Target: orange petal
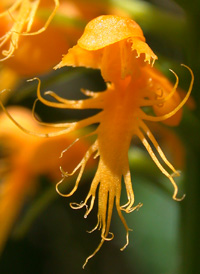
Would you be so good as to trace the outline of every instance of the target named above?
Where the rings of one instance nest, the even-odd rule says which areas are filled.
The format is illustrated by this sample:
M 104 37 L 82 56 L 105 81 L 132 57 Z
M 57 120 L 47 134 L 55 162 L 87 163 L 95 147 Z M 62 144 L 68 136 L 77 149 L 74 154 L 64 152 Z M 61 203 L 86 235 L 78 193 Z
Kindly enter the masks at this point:
M 153 106 L 154 111 L 156 115 L 157 116 L 161 116 L 166 114 L 170 112 L 178 106 L 181 101 L 181 99 L 177 91 L 170 99 L 165 102 L 160 106 Z M 170 126 L 176 126 L 180 123 L 182 116 L 182 107 L 176 114 L 169 118 L 161 122 L 163 123 Z M 163 87 L 163 94 L 162 98 L 166 98 L 169 93 L 169 89 L 165 89 L 165 87 Z
M 125 39 L 131 37 L 138 37 L 142 40 L 145 41 L 142 30 L 137 23 L 129 18 L 119 16 L 109 15 L 104 15 L 98 17 L 94 19 L 88 23 L 82 36 L 78 41 L 78 45 L 83 48 L 87 50 L 97 50 L 105 47 L 109 45 Z
M 76 45 L 68 51 L 69 52 L 65 55 L 64 56 L 62 60 L 58 65 L 53 68 L 56 69 L 60 68 L 64 66 L 74 66 L 72 67 L 82 66 L 97 69 L 101 68 L 100 67 L 102 55 L 103 54 L 101 50 L 95 51 L 96 52 L 90 51 L 88 51 L 82 48 L 78 45 Z
M 148 67 L 144 69 L 147 71 L 151 79 L 153 79 L 152 88 L 153 89 L 155 94 L 160 98 L 166 98 L 169 94 L 173 88 L 173 84 L 163 75 L 155 68 L 150 68 Z M 179 95 L 179 90 L 177 89 L 171 98 L 167 100 L 162 104 L 160 105 L 154 105 L 153 108 L 154 112 L 156 116 L 160 116 L 164 115 L 168 113 L 178 106 L 181 101 L 181 99 Z M 169 118 L 161 122 L 163 123 L 170 126 L 176 126 L 180 123 L 182 116 L 182 109 L 180 109 L 176 114 Z

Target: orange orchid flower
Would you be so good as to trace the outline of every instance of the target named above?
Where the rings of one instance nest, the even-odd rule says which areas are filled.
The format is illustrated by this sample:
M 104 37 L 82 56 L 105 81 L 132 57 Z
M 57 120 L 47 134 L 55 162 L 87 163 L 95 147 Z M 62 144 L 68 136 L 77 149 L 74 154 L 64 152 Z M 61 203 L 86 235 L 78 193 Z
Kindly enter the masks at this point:
M 54 139 L 44 139 L 25 134 L 15 126 L 5 114 L 6 113 L 1 113 L 0 118 L 0 124 L 1 128 L 0 135 L 0 142 L 3 154 L 2 155 L 0 171 L 1 176 L 0 189 L 0 252 L 1 252 L 20 211 L 27 196 L 31 195 L 31 192 L 36 188 L 37 176 L 42 175 L 46 175 L 50 178 L 52 182 L 57 182 L 60 176 L 60 171 L 59 166 L 61 165 L 72 170 L 81 159 L 88 147 L 87 142 L 83 141 L 77 143 L 76 147 L 72 147 L 68 152 L 66 156 L 59 158 L 61 151 L 72 143 L 76 137 L 74 135 L 70 135 L 66 138 L 65 136 L 59 136 Z M 32 114 L 30 110 L 20 107 L 10 107 L 9 112 L 18 119 L 19 122 L 27 126 L 31 126 L 35 131 L 40 131 L 45 130 L 32 119 Z
M 72 109 L 97 109 L 102 110 L 93 116 L 76 122 L 50 125 L 57 127 L 62 127 L 62 130 L 46 134 L 40 134 L 41 137 L 50 137 L 65 134 L 94 124 L 98 124 L 97 128 L 90 135 L 96 135 L 96 139 L 77 166 L 70 174 L 61 169 L 63 177 L 68 177 L 80 170 L 74 187 L 69 194 L 60 193 L 59 188 L 64 178 L 56 186 L 58 193 L 65 197 L 71 196 L 77 189 L 86 165 L 91 156 L 99 157 L 98 167 L 85 201 L 79 204 L 71 202 L 71 207 L 75 209 L 86 207 L 85 219 L 93 208 L 97 190 L 98 192 L 98 207 L 97 224 L 91 232 L 97 229 L 101 229 L 101 241 L 97 248 L 86 260 L 83 266 L 97 253 L 105 241 L 113 240 L 114 235 L 110 231 L 111 220 L 114 203 L 120 218 L 126 230 L 126 244 L 120 249 L 123 250 L 129 244 L 129 228 L 121 211 L 128 213 L 140 208 L 143 204 L 134 205 L 135 200 L 133 191 L 129 166 L 128 153 L 132 138 L 136 134 L 159 169 L 169 180 L 174 188 L 173 199 L 179 201 L 185 197 L 177 198 L 178 188 L 174 179 L 179 173 L 168 160 L 148 127 L 144 121 L 163 122 L 173 125 L 178 124 L 181 118 L 181 109 L 187 100 L 191 92 L 194 78 L 191 69 L 187 67 L 191 74 L 192 78 L 188 91 L 182 101 L 177 94 L 178 76 L 172 71 L 177 82 L 173 85 L 152 66 L 157 58 L 146 42 L 141 29 L 138 24 L 129 18 L 111 15 L 104 15 L 94 19 L 87 24 L 83 34 L 74 47 L 65 55 L 60 63 L 55 68 L 59 68 L 63 66 L 83 66 L 87 68 L 100 69 L 102 76 L 107 84 L 107 89 L 102 92 L 95 92 L 83 90 L 84 94 L 90 98 L 83 100 L 68 100 L 60 97 L 52 91 L 48 91 L 44 94 L 56 99 L 56 103 L 41 96 L 40 89 L 40 79 L 37 90 L 38 99 L 46 105 L 52 107 Z M 120 202 L 122 177 L 123 177 L 127 194 L 128 202 L 122 206 Z M 153 109 L 155 115 L 148 115 L 143 108 Z M 11 116 L 10 118 L 23 130 L 30 133 L 16 122 Z

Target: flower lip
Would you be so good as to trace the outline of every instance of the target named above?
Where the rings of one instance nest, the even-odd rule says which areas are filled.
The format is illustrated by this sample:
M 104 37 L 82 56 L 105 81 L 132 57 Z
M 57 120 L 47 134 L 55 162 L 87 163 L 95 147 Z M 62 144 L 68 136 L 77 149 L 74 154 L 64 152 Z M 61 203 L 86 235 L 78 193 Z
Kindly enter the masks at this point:
M 145 41 L 142 31 L 138 24 L 129 18 L 113 15 L 103 15 L 94 19 L 88 23 L 82 36 L 78 41 L 78 45 L 82 48 L 88 50 L 96 50 L 101 49 L 109 45 L 130 37 L 137 37 L 143 41 Z

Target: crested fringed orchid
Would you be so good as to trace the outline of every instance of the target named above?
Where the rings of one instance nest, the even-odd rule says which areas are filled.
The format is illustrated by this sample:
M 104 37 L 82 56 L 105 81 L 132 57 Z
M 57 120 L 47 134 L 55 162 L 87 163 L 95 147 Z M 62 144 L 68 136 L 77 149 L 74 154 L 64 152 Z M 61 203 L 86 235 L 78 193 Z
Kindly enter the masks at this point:
M 97 128 L 90 134 L 96 135 L 96 139 L 80 162 L 75 168 L 71 174 L 61 168 L 63 179 L 58 183 L 56 188 L 59 194 L 65 197 L 71 196 L 77 189 L 88 160 L 93 156 L 99 159 L 97 170 L 91 184 L 89 192 L 84 202 L 79 203 L 71 203 L 71 207 L 75 209 L 86 208 L 85 218 L 89 215 L 94 205 L 96 196 L 98 191 L 98 205 L 97 224 L 92 231 L 96 229 L 101 229 L 101 240 L 97 248 L 86 260 L 83 266 L 97 253 L 105 241 L 112 240 L 113 234 L 110 230 L 111 219 L 114 204 L 126 231 L 126 242 L 122 250 L 129 244 L 129 228 L 121 211 L 128 213 L 140 208 L 142 204 L 134 205 L 135 201 L 129 166 L 128 153 L 132 137 L 136 135 L 140 140 L 159 169 L 170 181 L 174 189 L 173 199 L 179 201 L 185 197 L 178 197 L 178 187 L 173 177 L 181 175 L 168 160 L 147 125 L 144 121 L 163 122 L 169 125 L 175 125 L 179 123 L 181 118 L 181 109 L 186 102 L 191 92 L 194 77 L 191 69 L 184 65 L 190 72 L 192 79 L 184 99 L 180 99 L 177 91 L 178 83 L 178 77 L 174 71 L 175 82 L 174 86 L 153 66 L 157 57 L 146 43 L 141 29 L 137 23 L 128 18 L 118 16 L 106 15 L 95 18 L 87 24 L 83 34 L 75 46 L 71 48 L 55 69 L 65 66 L 82 66 L 88 68 L 99 69 L 103 78 L 107 84 L 106 90 L 102 92 L 82 91 L 90 98 L 81 100 L 69 100 L 62 98 L 51 91 L 44 93 L 56 101 L 48 100 L 40 94 L 40 79 L 37 90 L 38 99 L 43 103 L 51 107 L 71 109 L 99 109 L 100 112 L 88 118 L 76 122 L 59 124 L 55 124 L 56 127 L 63 127 L 61 131 L 45 134 L 36 134 L 45 137 L 49 137 L 74 131 L 94 124 L 98 124 Z M 79 170 L 78 176 L 74 187 L 69 194 L 60 193 L 59 187 L 66 177 L 71 176 Z M 127 202 L 122 206 L 120 200 L 123 177 L 127 195 Z M 144 112 L 145 107 L 153 108 L 154 116 Z

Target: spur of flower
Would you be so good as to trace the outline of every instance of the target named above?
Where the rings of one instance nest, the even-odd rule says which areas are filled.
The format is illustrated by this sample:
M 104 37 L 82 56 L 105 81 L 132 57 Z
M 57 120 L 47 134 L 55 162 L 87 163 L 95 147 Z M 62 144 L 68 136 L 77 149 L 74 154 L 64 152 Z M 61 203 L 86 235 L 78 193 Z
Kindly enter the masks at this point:
M 94 205 L 96 196 L 98 191 L 98 205 L 97 224 L 91 232 L 97 229 L 101 230 L 101 240 L 97 248 L 86 260 L 83 266 L 97 253 L 105 241 L 112 240 L 114 236 L 110 229 L 112 213 L 114 204 L 126 231 L 126 242 L 121 251 L 129 244 L 129 228 L 121 211 L 128 213 L 140 208 L 142 204 L 135 205 L 135 200 L 129 167 L 128 152 L 133 135 L 138 137 L 159 169 L 169 180 L 173 187 L 173 199 L 179 201 L 185 196 L 178 198 L 178 188 L 174 179 L 179 173 L 168 160 L 147 125 L 144 121 L 165 122 L 169 125 L 177 125 L 181 118 L 181 109 L 187 100 L 191 92 L 193 84 L 193 74 L 190 68 L 186 67 L 190 72 L 192 79 L 185 97 L 181 100 L 177 92 L 178 82 L 178 76 L 172 71 L 175 77 L 175 84 L 173 85 L 159 72 L 153 66 L 157 57 L 146 43 L 141 29 L 138 24 L 129 18 L 111 15 L 106 15 L 95 18 L 87 24 L 83 34 L 74 47 L 68 51 L 56 68 L 64 66 L 82 66 L 87 68 L 100 69 L 102 76 L 107 85 L 106 91 L 96 92 L 81 90 L 89 98 L 81 100 L 68 100 L 60 97 L 52 91 L 48 91 L 42 96 L 40 90 L 41 84 L 39 80 L 37 91 L 38 99 L 43 103 L 51 107 L 73 109 L 98 109 L 100 112 L 88 118 L 75 122 L 50 125 L 64 128 L 60 131 L 42 135 L 45 138 L 70 132 L 96 124 L 97 128 L 92 131 L 89 135 L 95 135 L 96 139 L 71 174 L 61 168 L 63 178 L 56 186 L 58 193 L 65 197 L 71 196 L 77 189 L 88 160 L 92 157 L 99 158 L 98 166 L 85 201 L 80 203 L 71 203 L 71 207 L 75 209 L 86 207 L 85 218 L 89 215 Z M 74 187 L 69 194 L 64 194 L 59 191 L 59 187 L 66 177 L 71 176 L 79 170 L 78 176 Z M 123 178 L 127 195 L 127 202 L 122 206 L 120 199 Z M 155 115 L 145 112 L 146 107 L 152 111 Z M 48 100 L 45 96 L 49 96 L 55 100 Z

